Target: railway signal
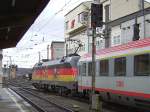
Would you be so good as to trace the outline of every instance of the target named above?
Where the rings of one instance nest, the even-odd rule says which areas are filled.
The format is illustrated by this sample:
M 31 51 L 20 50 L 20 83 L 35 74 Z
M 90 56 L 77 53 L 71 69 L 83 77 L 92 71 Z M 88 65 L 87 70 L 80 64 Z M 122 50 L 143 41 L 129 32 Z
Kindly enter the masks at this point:
M 101 4 L 96 4 L 92 3 L 91 6 L 91 27 L 102 27 L 103 23 L 102 21 L 103 19 L 103 5 Z
M 95 83 L 96 69 L 95 70 L 96 66 L 95 60 L 96 56 L 95 58 L 96 52 L 95 40 L 96 36 L 96 27 L 102 27 L 103 25 L 103 21 L 102 23 L 103 17 L 103 5 L 99 3 L 101 2 L 98 0 L 93 0 L 94 3 L 91 4 L 91 20 L 92 36 L 92 90 L 90 98 L 91 96 L 91 107 L 92 111 L 94 110 L 98 111 L 100 109 L 101 112 L 101 109 L 94 106 L 96 102 L 97 103 L 100 101 L 99 98 L 95 93 Z M 96 100 L 97 99 L 99 100 Z

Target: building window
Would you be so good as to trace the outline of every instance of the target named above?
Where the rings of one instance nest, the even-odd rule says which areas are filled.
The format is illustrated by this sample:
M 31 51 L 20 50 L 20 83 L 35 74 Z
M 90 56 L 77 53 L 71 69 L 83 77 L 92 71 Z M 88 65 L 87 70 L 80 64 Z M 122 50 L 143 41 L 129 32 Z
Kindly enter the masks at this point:
M 88 21 L 88 12 L 83 12 L 79 14 L 78 15 L 78 23 L 84 23 Z
M 150 54 L 141 54 L 143 55 L 138 55 L 134 57 L 134 72 L 135 76 L 149 76 L 150 74 Z
M 100 46 L 100 41 L 96 41 L 96 45 L 97 47 Z
M 82 66 L 82 76 L 86 76 L 86 63 L 83 63 Z
M 74 28 L 75 24 L 75 19 L 71 21 L 71 28 Z
M 88 65 L 88 76 L 92 76 L 92 62 L 89 62 Z
M 69 25 L 69 21 L 65 22 L 65 29 L 68 30 Z
M 78 71 L 78 75 L 81 75 L 82 73 L 82 67 L 80 63 L 79 65 L 78 69 L 79 67 Z
M 105 43 L 104 45 L 105 41 L 104 39 L 98 39 L 96 42 L 96 47 L 97 49 L 101 49 L 104 48 L 104 47 Z
M 89 47 L 88 52 L 91 52 L 92 50 L 92 43 L 89 43 Z
M 113 39 L 113 45 L 120 45 L 121 41 L 120 35 L 116 35 L 118 36 L 114 36 Z
M 115 72 L 115 76 L 125 76 L 126 72 L 126 58 L 124 57 L 120 57 L 122 58 L 116 58 L 115 61 L 115 66 L 114 64 Z
M 101 60 L 100 63 L 100 75 L 103 76 L 108 76 L 109 72 L 109 61 L 107 60 Z
M 111 15 L 110 10 L 110 5 L 106 5 L 105 8 L 105 22 L 109 22 L 110 20 L 110 13 Z
M 139 40 L 140 38 L 140 24 L 136 24 L 138 23 L 134 24 L 133 28 L 134 26 L 133 37 L 133 41 Z

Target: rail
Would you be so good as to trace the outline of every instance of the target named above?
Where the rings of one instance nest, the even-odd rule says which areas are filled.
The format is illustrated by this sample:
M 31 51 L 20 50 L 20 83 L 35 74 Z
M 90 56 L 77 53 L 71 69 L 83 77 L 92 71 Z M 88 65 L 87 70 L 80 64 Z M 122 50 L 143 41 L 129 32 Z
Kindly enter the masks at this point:
M 52 110 L 54 110 L 58 112 L 74 112 L 74 111 L 62 106 L 51 101 L 47 99 L 42 96 L 38 96 L 38 94 L 35 94 L 32 92 L 22 88 L 9 88 L 18 94 L 19 95 L 25 100 L 29 103 L 40 112 L 52 112 Z

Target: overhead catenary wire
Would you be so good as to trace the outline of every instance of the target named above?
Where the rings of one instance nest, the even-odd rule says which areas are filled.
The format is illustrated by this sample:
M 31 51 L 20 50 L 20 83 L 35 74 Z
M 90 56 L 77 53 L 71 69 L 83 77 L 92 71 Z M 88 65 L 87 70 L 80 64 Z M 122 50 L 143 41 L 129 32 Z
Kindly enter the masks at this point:
M 46 26 L 50 24 L 47 24 L 51 22 L 49 21 L 51 21 L 61 12 L 65 10 L 64 8 L 67 7 L 69 7 L 70 3 L 74 0 L 70 0 L 66 3 L 65 4 L 60 10 L 59 10 L 53 14 L 50 18 L 51 19 L 48 19 L 49 17 L 47 19 L 49 20 L 47 21 L 43 24 L 41 24 L 43 25 L 38 27 L 40 28 L 36 31 L 35 29 L 35 32 L 40 32 L 45 29 Z M 30 39 L 31 41 L 34 36 L 33 32 L 34 30 L 33 25 L 31 29 L 32 29 L 31 39 L 30 37 L 29 41 Z M 72 4 L 75 4 L 80 1 L 82 0 L 77 0 L 79 1 L 76 1 Z M 53 34 L 52 33 L 52 37 L 54 35 L 60 36 L 61 35 Z M 50 31 L 48 30 L 46 33 L 47 33 Z M 42 18 L 42 20 L 43 20 L 43 19 Z M 60 29 L 61 29 L 61 28 L 60 27 Z M 45 32 L 44 31 L 44 33 L 45 33 Z M 51 35 L 51 34 L 50 33 L 50 35 Z M 27 42 L 26 41 L 26 43 L 27 43 Z
M 74 0 L 70 0 L 66 3 L 65 4 L 61 9 L 54 13 L 55 17 L 56 16 L 63 11 L 67 9 L 64 8 L 69 7 L 69 3 L 71 5 L 70 3 Z M 34 37 L 34 29 L 36 29 L 32 26 L 30 27 L 32 31 L 31 34 L 32 39 L 31 37 L 32 40 Z M 39 27 L 38 32 L 43 31 L 41 30 L 45 30 L 43 29 L 48 25 L 45 23 L 44 27 L 41 27 L 39 25 L 40 29 Z M 58 29 L 56 34 L 51 34 L 49 35 L 56 36 L 61 36 L 59 35 L 58 35 L 58 31 L 59 33 Z M 78 2 L 82 0 L 78 0 L 73 3 L 76 4 Z M 55 18 L 52 17 L 51 19 L 46 22 L 48 22 L 53 19 Z M 48 30 L 46 33 L 49 32 Z M 43 24 L 41 25 L 43 26 Z M 36 32 L 36 31 L 35 30 L 35 32 Z M 50 40 L 50 42 L 51 42 L 51 41 Z M 26 43 L 27 43 L 27 42 L 26 41 Z M 43 43 L 43 42 L 42 41 L 42 43 Z M 24 44 L 25 44 L 25 43 L 24 42 Z M 25 49 L 26 49 L 26 48 L 25 47 Z M 30 54 L 30 53 L 29 52 L 29 54 Z
M 48 24 L 49 23 L 53 22 L 52 21 L 59 13 L 65 11 L 63 10 L 67 10 L 64 8 L 69 7 L 70 3 L 74 0 L 69 0 L 62 8 L 53 14 L 49 20 L 45 22 L 46 23 L 41 26 L 40 27 L 37 31 L 38 32 L 44 30 L 44 29 Z M 80 1 L 82 0 L 78 0 L 74 2 L 71 4 L 75 4 L 79 2 Z M 87 0 L 85 0 L 85 1 L 86 1 Z
M 60 7 L 62 8 L 53 14 L 52 15 L 49 20 L 47 17 L 48 21 L 47 21 L 36 31 L 38 32 L 42 30 L 44 26 L 45 27 L 50 21 L 52 21 L 55 17 L 56 16 L 61 12 L 62 12 L 67 5 L 71 3 L 71 1 L 72 1 L 74 0 L 70 0 L 66 3 L 65 4 L 63 7 Z

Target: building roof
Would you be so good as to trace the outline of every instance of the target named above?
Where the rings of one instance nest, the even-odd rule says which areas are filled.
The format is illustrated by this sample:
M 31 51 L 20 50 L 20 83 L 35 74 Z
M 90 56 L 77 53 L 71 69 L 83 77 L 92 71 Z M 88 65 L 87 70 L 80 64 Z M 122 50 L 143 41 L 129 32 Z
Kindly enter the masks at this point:
M 53 44 L 64 44 L 66 42 L 62 41 L 53 41 L 51 42 L 51 46 L 52 48 Z
M 78 7 L 84 4 L 89 3 L 93 3 L 90 1 L 86 1 L 84 2 L 83 2 L 78 5 L 65 14 L 65 16 L 66 16 Z
M 47 5 L 50 0 L 1 0 L 0 3 L 0 49 L 2 49 L 16 46 L 16 45 L 18 42 L 29 28 L 33 23 L 38 16 L 42 11 L 46 5 Z
M 56 43 L 64 43 L 64 41 L 52 41 L 51 44 Z

